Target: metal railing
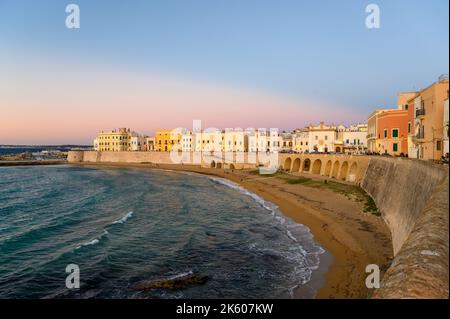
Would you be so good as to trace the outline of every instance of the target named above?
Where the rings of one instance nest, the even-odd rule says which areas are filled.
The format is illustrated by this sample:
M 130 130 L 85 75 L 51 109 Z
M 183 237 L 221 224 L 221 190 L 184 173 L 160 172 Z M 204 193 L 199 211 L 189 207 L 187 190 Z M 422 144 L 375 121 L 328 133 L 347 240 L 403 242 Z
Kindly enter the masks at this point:
M 423 108 L 419 108 L 421 109 L 417 109 L 416 112 L 416 117 L 423 116 L 425 115 L 425 109 Z

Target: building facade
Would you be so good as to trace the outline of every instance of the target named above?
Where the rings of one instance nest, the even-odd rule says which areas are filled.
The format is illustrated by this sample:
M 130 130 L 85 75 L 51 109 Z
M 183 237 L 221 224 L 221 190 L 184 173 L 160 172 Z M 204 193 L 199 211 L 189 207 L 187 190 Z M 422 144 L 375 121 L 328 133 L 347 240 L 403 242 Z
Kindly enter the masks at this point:
M 102 132 L 97 134 L 97 138 L 94 141 L 94 149 L 101 151 L 126 151 L 130 150 L 131 144 L 131 130 L 126 128 L 119 128 L 118 130 L 114 130 L 109 132 Z
M 307 128 L 309 133 L 309 139 L 308 143 L 309 149 L 309 153 L 316 152 L 336 152 L 338 153 L 343 152 L 343 147 L 340 145 L 336 145 L 337 135 L 337 127 L 333 125 L 325 125 L 323 121 L 317 126 L 313 126 L 311 125 Z
M 444 140 L 444 108 L 445 102 L 448 98 L 449 83 L 447 78 L 434 83 L 428 87 L 420 91 L 420 96 L 416 99 L 415 108 L 415 135 L 412 142 L 417 150 L 417 158 L 425 160 L 440 160 L 444 153 L 444 148 L 443 144 Z
M 386 110 L 378 114 L 377 123 L 377 143 L 378 153 L 383 154 L 388 154 L 394 156 L 407 156 L 408 150 L 407 126 L 408 120 L 408 111 L 404 110 L 400 110 Z
M 309 153 L 309 132 L 307 131 L 300 131 L 294 134 L 293 143 L 293 148 L 294 152 L 299 153 Z
M 444 103 L 444 110 L 443 129 L 443 155 L 447 157 L 448 157 L 449 153 L 449 100 L 448 97 Z
M 341 142 L 335 145 L 342 145 L 344 153 L 349 154 L 365 154 L 367 151 L 367 128 L 368 130 L 367 124 L 357 124 L 347 127 L 338 127 L 338 136 L 337 140 Z
M 176 148 L 180 150 L 181 152 L 181 139 L 183 132 L 177 129 L 171 130 L 164 129 L 160 129 L 156 131 L 155 138 L 155 144 L 156 142 L 155 149 L 156 151 L 160 151 L 169 152 Z

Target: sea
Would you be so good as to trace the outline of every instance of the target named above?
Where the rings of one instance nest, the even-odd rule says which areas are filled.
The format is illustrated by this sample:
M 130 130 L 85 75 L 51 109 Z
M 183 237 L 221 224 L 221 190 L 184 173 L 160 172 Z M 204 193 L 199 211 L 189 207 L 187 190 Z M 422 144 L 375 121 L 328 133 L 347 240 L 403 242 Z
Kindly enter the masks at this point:
M 227 180 L 198 174 L 148 169 L 88 166 L 55 165 L 47 166 L 0 167 L 0 298 L 131 298 L 136 299 L 211 298 L 299 298 L 297 291 L 302 291 L 300 297 L 313 298 L 318 288 L 311 287 L 311 279 L 319 267 L 324 250 L 314 239 L 308 228 L 283 216 L 275 205 Z M 136 289 L 140 283 L 172 281 L 198 275 L 206 280 L 173 289 L 163 287 Z M 79 287 L 67 286 L 67 279 L 74 274 L 68 269 L 74 265 L 78 269 Z

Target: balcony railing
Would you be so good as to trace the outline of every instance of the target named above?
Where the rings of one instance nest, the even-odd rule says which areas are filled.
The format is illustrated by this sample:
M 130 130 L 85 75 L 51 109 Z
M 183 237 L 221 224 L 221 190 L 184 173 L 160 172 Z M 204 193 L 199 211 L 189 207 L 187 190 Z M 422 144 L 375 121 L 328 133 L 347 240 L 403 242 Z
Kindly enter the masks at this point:
M 416 112 L 416 117 L 424 116 L 425 114 L 425 109 L 423 108 L 419 108 L 421 109 L 417 109 Z

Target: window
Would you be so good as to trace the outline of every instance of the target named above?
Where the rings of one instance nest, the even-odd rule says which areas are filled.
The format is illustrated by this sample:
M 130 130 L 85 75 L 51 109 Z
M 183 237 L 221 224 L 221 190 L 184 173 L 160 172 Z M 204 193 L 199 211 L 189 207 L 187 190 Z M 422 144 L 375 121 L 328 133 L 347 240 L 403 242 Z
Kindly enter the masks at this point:
M 439 151 L 441 150 L 441 141 L 436 141 L 436 150 Z
M 392 137 L 393 137 L 397 138 L 398 136 L 398 129 L 393 129 L 392 132 Z
M 411 122 L 408 122 L 408 133 L 411 133 Z
M 398 144 L 397 143 L 393 143 L 393 152 L 397 152 L 398 150 Z
M 385 129 L 384 132 L 384 138 L 387 138 L 387 129 Z
M 328 138 L 328 136 L 325 136 L 325 140 L 329 139 Z

